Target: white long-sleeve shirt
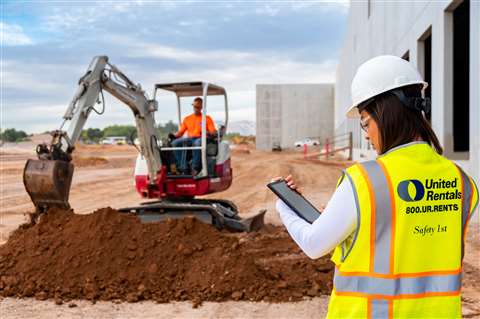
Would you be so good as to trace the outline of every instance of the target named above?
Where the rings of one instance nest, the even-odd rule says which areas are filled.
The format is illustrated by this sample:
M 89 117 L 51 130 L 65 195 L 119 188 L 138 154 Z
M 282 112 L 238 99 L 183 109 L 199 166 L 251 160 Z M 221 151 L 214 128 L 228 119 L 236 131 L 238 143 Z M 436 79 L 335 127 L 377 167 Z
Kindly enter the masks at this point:
M 311 224 L 305 221 L 289 208 L 283 201 L 279 199 L 276 204 L 276 208 L 280 215 L 281 219 L 291 236 L 308 257 L 314 259 L 325 255 L 331 251 L 353 233 L 357 226 L 357 209 L 351 184 L 348 178 L 344 178 L 329 201 L 322 214 Z

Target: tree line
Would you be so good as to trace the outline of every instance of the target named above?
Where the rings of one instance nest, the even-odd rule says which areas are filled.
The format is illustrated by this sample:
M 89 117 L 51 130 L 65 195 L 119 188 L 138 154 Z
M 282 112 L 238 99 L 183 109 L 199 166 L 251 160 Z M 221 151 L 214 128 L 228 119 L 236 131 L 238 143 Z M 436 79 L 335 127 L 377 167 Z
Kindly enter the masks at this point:
M 81 139 L 84 141 L 99 143 L 103 138 L 112 137 L 123 137 L 134 140 L 137 136 L 137 130 L 135 126 L 131 125 L 111 125 L 113 126 L 108 126 L 103 129 L 95 128 L 89 128 L 82 131 L 81 135 Z M 169 133 L 173 133 L 178 131 L 178 125 L 170 121 L 164 124 L 157 124 L 156 128 L 159 139 L 163 139 L 167 137 Z
M 89 128 L 81 131 L 81 141 L 88 142 L 99 143 L 103 138 L 112 137 L 123 137 L 134 140 L 137 136 L 136 127 L 132 125 L 113 125 L 103 128 L 105 129 L 93 128 Z M 0 130 L 0 140 L 4 142 L 19 142 L 27 140 L 29 136 L 26 132 L 12 128 L 9 128 L 4 130 Z M 156 126 L 158 137 L 161 139 L 166 139 L 169 133 L 173 133 L 178 131 L 178 125 L 170 121 L 162 125 L 163 124 L 159 124 Z M 240 137 L 240 133 L 228 133 L 225 137 L 229 140 L 233 140 Z
M 0 140 L 4 142 L 18 142 L 23 141 L 28 139 L 28 134 L 25 132 L 21 130 L 17 130 L 13 128 L 9 128 L 4 130 L 0 130 Z
M 80 140 L 98 143 L 104 138 L 115 136 L 118 137 L 123 137 L 135 139 L 137 136 L 136 131 L 136 127 L 132 125 L 113 125 L 103 128 L 105 129 L 93 128 L 82 130 Z M 25 131 L 9 128 L 4 130 L 0 130 L 0 140 L 4 142 L 19 142 L 27 140 L 29 136 Z M 159 138 L 162 139 L 167 137 L 169 133 L 173 133 L 178 131 L 178 125 L 170 121 L 163 125 L 159 123 L 156 127 Z

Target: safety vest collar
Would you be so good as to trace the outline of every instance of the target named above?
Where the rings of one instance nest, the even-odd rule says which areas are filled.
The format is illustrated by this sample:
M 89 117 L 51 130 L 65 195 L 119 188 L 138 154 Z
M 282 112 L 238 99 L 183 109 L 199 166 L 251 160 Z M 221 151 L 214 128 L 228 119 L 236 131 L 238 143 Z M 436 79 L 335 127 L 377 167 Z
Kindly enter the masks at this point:
M 408 143 L 402 144 L 392 148 L 386 152 L 378 156 L 378 158 L 380 158 L 387 155 L 400 149 L 406 148 L 415 145 L 420 145 L 424 144 L 425 145 L 429 145 L 427 142 L 423 141 L 414 141 Z

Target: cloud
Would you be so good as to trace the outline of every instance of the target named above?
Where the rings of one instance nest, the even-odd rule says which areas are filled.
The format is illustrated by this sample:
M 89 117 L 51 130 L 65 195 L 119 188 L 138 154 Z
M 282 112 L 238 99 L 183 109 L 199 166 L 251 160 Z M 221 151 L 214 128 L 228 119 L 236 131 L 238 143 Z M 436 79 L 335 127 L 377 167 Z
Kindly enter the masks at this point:
M 236 59 L 232 59 L 227 55 L 222 59 L 224 63 L 218 64 L 214 64 L 198 67 L 191 67 L 184 70 L 168 70 L 162 71 L 161 69 L 156 72 L 146 71 L 139 71 L 138 75 L 138 79 L 142 79 L 147 82 L 155 82 L 162 78 L 161 82 L 199 80 L 203 80 L 215 82 L 231 88 L 235 90 L 243 90 L 255 88 L 255 84 L 262 83 L 314 83 L 333 82 L 334 80 L 336 65 L 336 61 L 332 60 L 328 60 L 321 63 L 312 63 L 293 60 L 284 56 L 266 56 L 258 54 L 249 59 L 230 63 Z
M 269 5 L 265 5 L 255 9 L 255 13 L 259 15 L 266 15 L 272 17 L 276 16 L 279 12 L 281 10 L 277 7 L 278 8 L 275 8 Z
M 28 133 L 39 133 L 51 130 L 58 129 L 62 121 L 62 117 L 65 111 L 66 107 L 59 104 L 55 105 L 51 104 L 40 105 L 32 102 L 26 102 L 15 105 L 15 110 L 3 110 L 2 128 L 15 128 L 24 130 Z M 18 116 L 20 109 L 23 115 L 24 116 Z M 28 114 L 35 115 L 33 116 L 25 116 Z
M 225 87 L 229 98 L 230 121 L 246 120 L 255 121 L 255 84 L 321 83 L 334 81 L 336 61 L 328 60 L 321 63 L 312 63 L 294 60 L 287 56 L 257 54 L 239 51 L 203 50 L 195 53 L 172 47 L 161 48 L 157 46 L 156 49 L 141 51 L 160 60 L 166 57 L 179 59 L 180 61 L 193 63 L 183 69 L 173 68 L 165 70 L 153 63 L 146 67 L 144 63 L 132 61 L 126 64 L 110 60 L 135 83 L 140 83 L 147 92 L 151 92 L 155 83 L 202 81 L 209 81 Z M 38 100 L 38 106 L 21 107 L 10 104 L 6 109 L 5 118 L 15 119 L 15 110 L 21 109 L 28 114 L 41 114 L 50 121 L 42 120 L 43 126 L 38 124 L 40 118 L 36 116 L 14 123 L 18 126 L 26 126 L 30 124 L 37 129 L 48 130 L 51 125 L 59 122 L 76 88 L 77 81 L 87 66 L 63 64 L 51 65 L 31 64 L 25 67 L 15 62 L 7 61 L 7 80 L 5 84 L 7 91 L 12 89 L 23 90 L 24 99 L 37 94 L 50 94 Z M 107 110 L 103 116 L 92 115 L 87 123 L 87 127 L 102 127 L 112 124 L 132 124 L 133 118 L 129 109 L 115 98 L 105 93 Z M 160 110 L 156 117 L 156 121 L 163 122 L 177 119 L 174 94 L 165 93 L 159 97 Z M 224 116 L 222 108 L 208 107 L 215 120 L 224 121 Z M 53 108 L 49 112 L 49 105 L 46 100 L 52 101 L 54 105 L 63 101 L 63 111 Z M 31 70 L 36 74 L 49 75 L 42 80 L 35 79 Z M 186 103 L 183 115 L 190 110 L 189 103 Z M 207 61 L 205 65 L 197 66 L 200 60 Z M 131 48 L 135 53 L 138 48 Z M 223 63 L 216 63 L 217 59 Z M 69 79 L 64 79 L 67 74 Z M 125 55 L 129 55 L 128 49 Z
M 84 3 L 77 1 L 67 5 L 61 1 L 55 1 L 44 3 L 40 12 L 41 28 L 54 33 L 66 33 L 70 31 L 92 30 L 97 28 L 120 27 L 125 27 L 125 22 L 140 23 L 130 30 L 134 31 L 144 23 L 150 27 L 153 27 L 146 22 L 153 17 L 155 22 L 163 17 L 154 14 L 156 10 L 152 10 L 152 8 L 160 8 L 164 11 L 169 11 L 176 7 L 175 1 L 154 1 L 150 0 L 146 1 L 136 0 L 138 1 L 89 1 Z M 113 31 L 105 29 L 108 34 Z
M 348 4 L 311 1 L 254 1 L 240 2 L 208 1 L 144 1 L 96 2 L 67 4 L 59 2 L 28 3 L 18 2 L 10 4 L 2 31 L 9 27 L 22 36 L 12 38 L 29 45 L 10 46 L 4 52 L 4 87 L 3 112 L 5 124 L 17 126 L 27 131 L 57 128 L 62 116 L 76 89 L 78 80 L 84 73 L 94 55 L 106 54 L 115 65 L 136 83 L 140 83 L 149 94 L 155 83 L 191 81 L 209 81 L 226 87 L 229 98 L 230 121 L 255 120 L 255 84 L 317 83 L 334 81 L 337 54 L 341 41 Z M 106 110 L 103 116 L 92 114 L 87 123 L 87 127 L 101 127 L 112 124 L 133 124 L 132 112 L 115 98 L 106 93 Z M 159 102 L 161 106 L 156 118 L 158 123 L 176 119 L 175 97 L 162 95 Z M 223 120 L 222 110 L 210 104 L 209 110 L 216 120 Z M 187 100 L 185 112 L 191 111 Z M 18 110 L 22 110 L 22 119 L 17 116 Z
M 126 36 L 111 36 L 110 41 L 117 44 L 129 43 L 129 46 L 125 50 L 125 56 L 133 58 L 147 58 L 166 59 L 184 63 L 189 63 L 225 61 L 232 62 L 237 61 L 244 61 L 253 57 L 254 55 L 250 53 L 232 50 L 190 50 L 188 49 L 158 44 L 139 41 L 134 41 L 134 39 Z
M 338 11 L 342 13 L 347 14 L 350 6 L 350 0 L 337 0 L 333 2 L 327 2 L 320 0 L 315 1 L 296 1 L 291 4 L 291 8 L 296 11 L 303 10 L 310 10 L 316 8 L 323 12 L 331 12 Z
M 327 60 L 316 63 L 295 58 L 288 54 L 281 52 L 252 52 L 237 50 L 219 50 L 215 49 L 205 50 L 199 49 L 195 51 L 182 48 L 137 41 L 125 36 L 117 36 L 110 39 L 116 43 L 129 43 L 129 46 L 125 48 L 124 55 L 134 59 L 147 58 L 153 59 L 151 66 L 147 71 L 138 69 L 140 78 L 149 81 L 157 81 L 161 78 L 167 82 L 172 81 L 176 82 L 180 79 L 188 80 L 197 79 L 211 80 L 244 89 L 248 84 L 251 88 L 256 83 L 306 83 L 333 82 L 336 65 L 336 60 Z M 177 68 L 164 70 L 160 65 L 157 71 L 153 72 L 156 59 L 158 64 L 164 59 L 186 64 L 184 70 Z
M 33 44 L 32 39 L 25 34 L 22 27 L 18 25 L 14 24 L 8 24 L 0 21 L 1 46 L 16 46 L 29 45 Z
M 59 8 L 54 8 L 54 13 L 43 17 L 43 26 L 46 30 L 56 32 L 67 32 L 71 29 L 76 29 L 93 28 L 93 23 L 106 13 L 94 7 L 84 7 L 82 8 L 76 8 L 70 11 L 64 11 Z
M 22 100 L 28 99 L 29 94 L 46 95 L 57 96 L 70 88 L 70 83 L 63 81 L 65 75 L 71 76 L 78 73 L 80 66 L 76 65 L 59 63 L 55 64 L 47 63 L 43 62 L 26 64 L 18 62 L 12 59 L 3 61 L 3 89 L 7 96 L 11 90 L 14 90 L 23 92 Z M 85 70 L 87 65 L 83 66 Z
M 337 0 L 333 2 L 330 2 L 322 0 L 294 1 L 283 1 L 254 1 L 249 4 L 255 9 L 255 14 L 270 17 L 274 17 L 282 13 L 288 12 L 292 10 L 296 12 L 304 11 L 305 12 L 311 11 L 326 12 L 341 12 L 347 14 L 349 7 L 349 0 Z
M 247 120 L 245 121 L 255 121 L 256 112 L 256 108 L 255 107 L 251 107 L 249 108 L 245 108 L 234 110 L 229 110 L 229 123 L 234 122 Z M 213 118 L 216 123 L 225 123 L 224 118 L 224 113 L 219 111 L 215 111 L 213 112 L 209 112 L 209 115 Z

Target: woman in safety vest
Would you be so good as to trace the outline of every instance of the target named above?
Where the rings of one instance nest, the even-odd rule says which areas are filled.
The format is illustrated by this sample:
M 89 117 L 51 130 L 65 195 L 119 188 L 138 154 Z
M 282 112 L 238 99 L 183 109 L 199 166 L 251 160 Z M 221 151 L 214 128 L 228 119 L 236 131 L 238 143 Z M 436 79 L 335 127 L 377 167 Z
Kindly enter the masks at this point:
M 290 235 L 309 257 L 318 258 L 335 249 L 332 257 L 335 267 L 334 283 L 328 311 L 328 318 L 461 318 L 461 276 L 465 234 L 468 223 L 478 203 L 478 190 L 473 180 L 456 164 L 442 156 L 442 148 L 425 115 L 430 112 L 430 101 L 422 96 L 427 84 L 409 62 L 394 56 L 378 56 L 362 64 L 357 71 L 351 86 L 353 104 L 347 113 L 348 117 L 360 116 L 360 126 L 378 154 L 377 160 L 354 164 L 345 170 L 332 197 L 318 219 L 312 224 L 305 222 L 279 199 L 277 209 Z M 286 179 L 291 189 L 297 189 L 293 178 L 289 175 Z

